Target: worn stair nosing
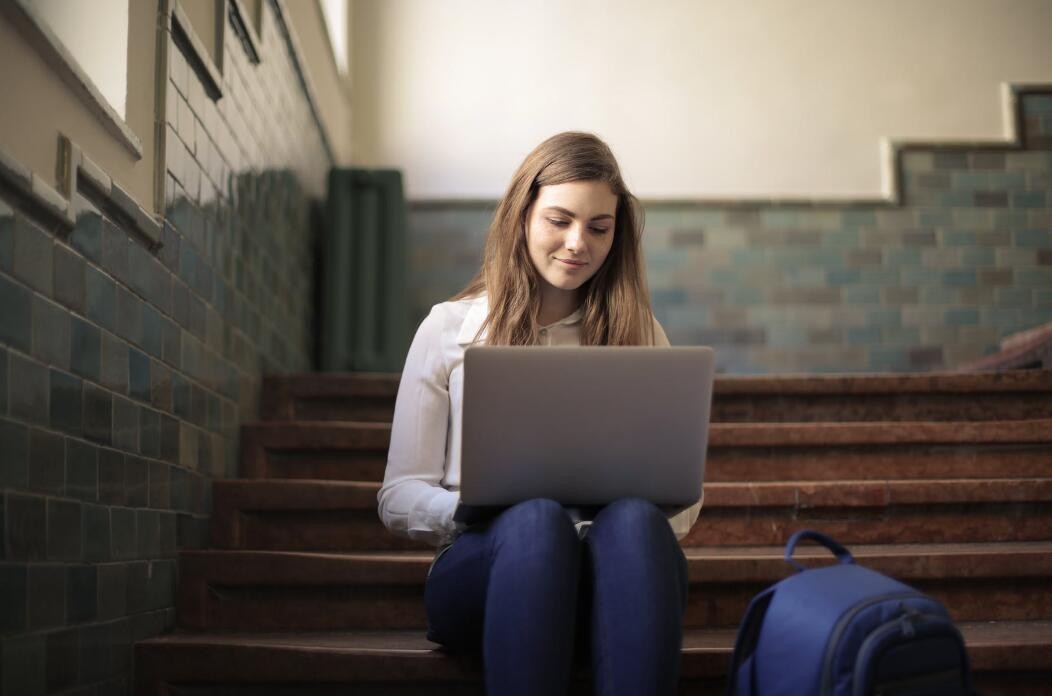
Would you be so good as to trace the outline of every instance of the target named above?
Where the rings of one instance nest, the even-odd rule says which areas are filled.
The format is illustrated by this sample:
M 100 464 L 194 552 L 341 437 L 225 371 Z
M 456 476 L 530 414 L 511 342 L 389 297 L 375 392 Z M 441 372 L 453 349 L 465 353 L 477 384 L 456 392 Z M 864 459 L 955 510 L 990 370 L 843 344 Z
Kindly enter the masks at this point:
M 708 447 L 784 447 L 850 445 L 1039 443 L 1052 442 L 1052 419 L 985 421 L 782 422 L 774 423 L 711 423 L 708 435 Z M 259 445 L 283 449 L 358 449 L 375 448 L 380 445 L 379 438 L 390 437 L 391 423 L 359 421 L 268 421 L 242 425 L 242 432 L 257 441 Z M 357 440 L 369 440 L 365 445 Z
M 181 551 L 183 582 L 199 582 L 219 586 L 262 586 L 375 585 L 421 585 L 434 553 L 416 551 L 332 552 L 235 550 Z M 1003 543 L 957 544 L 856 545 L 852 553 L 859 563 L 906 581 L 927 580 L 958 580 L 988 578 L 1052 578 L 1052 542 L 1007 542 Z M 718 582 L 771 582 L 790 573 L 779 547 L 695 547 L 684 549 L 691 583 Z M 808 547 L 797 550 L 796 559 L 822 564 L 831 558 L 827 550 Z M 984 566 L 976 570 L 976 557 Z
M 416 669 L 410 674 L 388 669 L 368 673 L 368 678 L 397 681 L 424 676 L 435 679 L 479 676 L 476 659 L 464 660 L 437 650 L 439 646 L 426 640 L 420 630 L 404 631 L 342 632 L 299 632 L 295 634 L 236 634 L 227 632 L 177 633 L 146 640 L 138 644 L 137 651 L 206 651 L 210 650 L 268 652 L 274 655 L 287 655 L 286 660 L 254 660 L 255 668 L 244 674 L 235 674 L 236 665 L 223 660 L 211 663 L 217 668 L 211 675 L 196 668 L 181 674 L 176 659 L 169 659 L 161 670 L 177 680 L 198 681 L 237 676 L 249 681 L 267 681 L 277 679 L 324 681 L 335 675 L 321 671 L 323 665 L 335 671 L 342 671 L 337 663 L 342 658 L 371 658 L 384 660 L 386 667 L 391 667 L 390 659 L 424 661 L 434 668 L 434 673 L 422 675 Z M 959 624 L 976 672 L 1004 669 L 998 662 L 1006 652 L 1012 656 L 1015 670 L 1043 671 L 1052 669 L 1052 621 L 964 622 Z M 735 635 L 734 629 L 685 629 L 683 635 L 684 677 L 699 676 L 690 663 L 697 658 L 714 657 L 710 666 L 719 669 L 713 675 L 725 674 Z M 353 645 L 355 639 L 366 643 L 369 633 L 413 647 L 364 647 Z M 360 674 L 342 674 L 342 678 L 367 678 L 368 663 L 362 659 Z M 300 666 L 287 658 L 298 654 L 305 658 Z M 348 644 L 330 645 L 342 637 Z
M 1052 501 L 1052 478 L 1035 477 L 1011 478 L 860 480 L 746 482 L 712 482 L 705 485 L 705 508 L 795 507 L 800 508 L 835 507 L 883 507 L 899 505 L 935 505 L 969 503 L 1027 503 Z M 380 482 L 297 479 L 240 479 L 215 482 L 213 486 L 213 508 L 239 512 L 362 510 L 376 509 Z M 936 496 L 925 496 L 924 492 L 934 488 L 939 492 Z

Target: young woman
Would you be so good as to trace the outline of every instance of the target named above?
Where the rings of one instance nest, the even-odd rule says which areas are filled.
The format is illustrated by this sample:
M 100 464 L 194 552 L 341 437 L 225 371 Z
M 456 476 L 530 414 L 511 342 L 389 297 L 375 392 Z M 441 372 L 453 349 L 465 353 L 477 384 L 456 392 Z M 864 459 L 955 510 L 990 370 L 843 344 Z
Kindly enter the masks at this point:
M 490 521 L 465 528 L 453 519 L 458 500 L 464 348 L 475 341 L 495 345 L 670 345 L 651 312 L 641 249 L 641 212 L 636 198 L 628 191 L 609 147 L 594 135 L 570 132 L 550 137 L 529 154 L 515 174 L 490 226 L 481 271 L 454 299 L 434 306 L 421 324 L 410 347 L 397 396 L 385 479 L 378 495 L 380 516 L 389 531 L 440 546 L 428 574 L 425 591 L 429 639 L 455 651 L 482 647 L 487 694 L 565 694 L 571 678 L 576 638 L 589 647 L 597 694 L 671 694 L 677 690 L 687 580 L 686 561 L 678 542 L 696 521 L 701 503 L 670 517 L 653 504 L 638 498 L 621 499 L 601 508 L 590 521 L 550 499 L 532 499 L 510 507 Z

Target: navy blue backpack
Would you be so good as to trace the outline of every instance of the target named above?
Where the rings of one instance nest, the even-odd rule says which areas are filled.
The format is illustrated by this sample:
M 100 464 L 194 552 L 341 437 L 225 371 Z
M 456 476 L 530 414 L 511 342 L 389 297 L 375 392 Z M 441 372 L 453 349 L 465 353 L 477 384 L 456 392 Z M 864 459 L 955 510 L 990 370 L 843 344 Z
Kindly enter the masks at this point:
M 785 560 L 800 571 L 766 589 L 751 601 L 736 640 L 729 677 L 728 695 L 734 696 L 952 696 L 972 694 L 969 660 L 961 635 L 941 603 L 904 584 L 856 564 L 850 552 L 838 542 L 816 531 L 806 530 L 795 533 L 786 545 Z M 840 562 L 831 566 L 808 569 L 791 559 L 797 543 L 806 537 L 822 544 L 833 552 Z

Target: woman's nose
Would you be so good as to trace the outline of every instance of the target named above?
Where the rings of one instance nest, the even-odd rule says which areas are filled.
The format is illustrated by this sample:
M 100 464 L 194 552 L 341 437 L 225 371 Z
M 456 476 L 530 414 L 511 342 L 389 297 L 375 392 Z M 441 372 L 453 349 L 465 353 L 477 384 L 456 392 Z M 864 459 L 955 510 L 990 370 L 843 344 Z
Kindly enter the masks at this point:
M 568 229 L 564 241 L 566 248 L 572 250 L 579 249 L 583 246 L 584 240 L 583 230 L 582 230 L 576 225 L 571 225 Z

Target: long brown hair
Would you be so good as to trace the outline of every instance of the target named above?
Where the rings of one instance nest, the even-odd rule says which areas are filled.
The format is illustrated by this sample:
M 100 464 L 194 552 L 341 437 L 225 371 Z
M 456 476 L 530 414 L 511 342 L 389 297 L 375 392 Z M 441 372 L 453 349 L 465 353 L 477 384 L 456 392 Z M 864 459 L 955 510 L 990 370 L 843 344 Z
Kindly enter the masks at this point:
M 581 345 L 652 345 L 654 341 L 652 318 L 641 245 L 643 211 L 637 199 L 628 191 L 610 148 L 595 135 L 579 132 L 564 132 L 548 138 L 527 156 L 514 175 L 504 196 L 498 205 L 487 235 L 482 266 L 473 279 L 451 301 L 488 295 L 489 313 L 474 339 L 487 329 L 487 343 L 491 345 L 532 345 L 538 342 L 541 278 L 529 256 L 525 235 L 528 211 L 542 186 L 589 180 L 606 182 L 617 197 L 614 235 L 611 248 L 602 266 L 580 289 L 584 294 Z

